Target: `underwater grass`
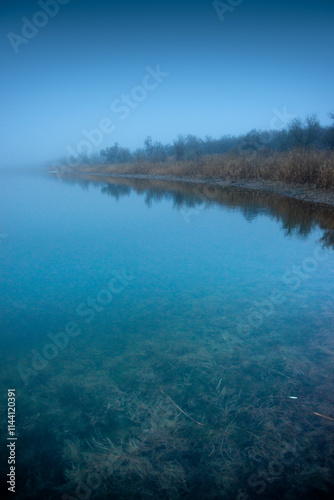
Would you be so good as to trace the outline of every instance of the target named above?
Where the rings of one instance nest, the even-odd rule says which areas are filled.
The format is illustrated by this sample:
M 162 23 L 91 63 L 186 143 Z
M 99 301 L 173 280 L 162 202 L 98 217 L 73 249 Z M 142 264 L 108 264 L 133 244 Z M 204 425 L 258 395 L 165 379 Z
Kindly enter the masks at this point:
M 277 498 L 332 498 L 334 461 L 333 425 L 334 409 L 334 342 L 332 329 L 323 328 L 323 318 L 310 323 L 318 326 L 311 332 L 302 325 L 292 333 L 260 329 L 252 336 L 241 338 L 236 335 L 235 326 L 240 310 L 229 318 L 222 318 L 222 304 L 215 289 L 209 301 L 202 295 L 188 298 L 184 311 L 174 299 L 157 304 L 157 296 L 144 299 L 138 295 L 137 308 L 128 311 L 127 322 L 130 315 L 145 319 L 143 328 L 128 336 L 111 322 L 107 328 L 93 329 L 73 343 L 26 388 L 17 390 L 18 420 L 20 487 L 17 498 L 44 498 L 65 500 L 87 498 L 104 500 L 110 498 L 160 499 Z M 299 202 L 290 202 L 276 197 L 269 206 L 271 215 L 282 221 L 288 234 L 295 231 L 303 235 L 311 231 L 314 212 Z M 243 205 L 246 217 L 266 206 L 266 195 L 251 192 L 248 202 Z M 222 202 L 236 207 L 240 201 L 238 194 L 231 189 L 217 195 Z M 316 222 L 330 229 L 326 212 L 318 209 Z M 7 388 L 13 378 L 6 367 L 6 380 L 1 384 Z M 328 327 L 333 317 L 333 304 L 328 304 Z M 158 189 L 150 198 L 162 196 Z M 113 195 L 119 194 L 113 185 Z
M 20 467 L 24 488 L 19 498 L 31 498 L 29 492 L 34 491 L 34 498 L 58 498 L 65 494 L 77 499 L 86 492 L 87 498 L 96 499 L 120 498 L 195 499 L 237 498 L 242 494 L 251 498 L 264 488 L 260 498 L 291 498 L 311 498 L 310 489 L 322 498 L 329 498 L 334 486 L 333 474 L 334 462 L 333 422 L 317 415 L 333 416 L 333 369 L 334 341 L 330 332 L 323 331 L 306 341 L 305 346 L 289 346 L 283 337 L 277 350 L 270 350 L 272 340 L 277 340 L 275 331 L 261 333 L 242 342 L 232 334 L 222 338 L 221 331 L 212 329 L 207 339 L 188 331 L 167 328 L 158 335 L 133 337 L 124 351 L 116 357 L 101 339 L 92 346 L 90 339 L 80 352 L 70 349 L 64 353 L 59 372 L 41 374 L 25 395 L 19 394 L 21 409 L 26 418 L 20 422 Z M 30 442 L 38 442 L 42 432 L 45 444 L 42 449 L 29 446 Z M 313 356 L 311 361 L 310 352 L 319 353 L 319 360 Z M 298 400 L 290 400 L 289 395 L 298 395 Z M 95 360 L 101 360 L 98 370 Z

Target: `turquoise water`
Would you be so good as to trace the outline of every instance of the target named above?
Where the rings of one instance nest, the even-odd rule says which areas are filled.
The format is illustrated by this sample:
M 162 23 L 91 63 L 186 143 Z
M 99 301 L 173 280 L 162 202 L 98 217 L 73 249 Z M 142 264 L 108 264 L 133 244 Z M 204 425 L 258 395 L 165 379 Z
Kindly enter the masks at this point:
M 185 186 L 143 181 L 63 178 L 39 175 L 3 175 L 1 179 L 1 325 L 2 407 L 6 413 L 7 388 L 16 388 L 17 498 L 239 498 L 331 498 L 334 490 L 333 462 L 334 440 L 333 361 L 334 357 L 333 318 L 334 291 L 333 214 L 330 210 L 310 207 L 301 202 L 233 189 L 216 189 L 213 197 L 200 186 Z M 7 425 L 5 420 L 2 434 L 7 437 Z

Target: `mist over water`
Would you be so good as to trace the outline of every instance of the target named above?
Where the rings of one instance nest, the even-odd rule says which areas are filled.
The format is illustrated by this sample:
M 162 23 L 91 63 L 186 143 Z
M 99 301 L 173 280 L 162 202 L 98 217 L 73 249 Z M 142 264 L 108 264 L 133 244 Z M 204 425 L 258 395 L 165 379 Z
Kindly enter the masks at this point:
M 333 68 L 331 64 L 333 5 L 326 0 L 303 2 L 283 0 L 267 2 L 263 0 L 220 2 L 196 1 L 124 2 L 65 0 L 1 1 L 0 10 L 0 40 L 1 60 L 6 76 L 0 83 L 2 100 L 1 129 L 2 167 L 41 166 L 66 158 L 70 160 L 70 152 L 96 154 L 115 143 L 133 150 L 142 146 L 147 135 L 163 143 L 172 143 L 178 134 L 193 134 L 200 138 L 247 134 L 251 129 L 270 130 L 273 123 L 281 128 L 287 125 L 280 117 L 301 117 L 315 112 L 323 126 L 331 123 L 328 114 L 332 109 Z M 166 76 L 158 81 L 146 76 L 158 69 Z

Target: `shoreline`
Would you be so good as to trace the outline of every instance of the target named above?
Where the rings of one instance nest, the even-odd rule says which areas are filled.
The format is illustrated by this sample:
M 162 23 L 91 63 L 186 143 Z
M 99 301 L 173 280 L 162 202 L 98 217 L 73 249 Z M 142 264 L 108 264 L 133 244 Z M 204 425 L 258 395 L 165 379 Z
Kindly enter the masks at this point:
M 334 190 L 330 189 L 323 189 L 304 184 L 288 184 L 279 181 L 241 180 L 225 180 L 205 178 L 183 177 L 170 175 L 148 174 L 133 174 L 105 172 L 80 171 L 70 172 L 48 171 L 49 174 L 56 174 L 60 176 L 66 175 L 71 176 L 78 176 L 82 175 L 94 177 L 102 177 L 118 178 L 167 181 L 170 182 L 184 182 L 188 183 L 214 185 L 222 188 L 231 187 L 260 191 L 296 199 L 306 202 L 334 208 Z

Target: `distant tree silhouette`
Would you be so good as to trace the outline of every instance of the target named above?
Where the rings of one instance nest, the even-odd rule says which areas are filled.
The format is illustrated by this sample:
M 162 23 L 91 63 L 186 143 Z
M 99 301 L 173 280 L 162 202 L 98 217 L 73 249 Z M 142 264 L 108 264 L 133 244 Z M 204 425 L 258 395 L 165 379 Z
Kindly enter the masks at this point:
M 146 155 L 147 155 L 147 159 L 150 161 L 157 162 L 163 162 L 165 161 L 167 157 L 166 148 L 161 142 L 154 142 L 153 144 L 152 137 L 148 136 L 144 142 Z
M 105 149 L 100 152 L 101 156 L 105 157 L 107 163 L 108 162 L 109 162 L 113 164 L 126 163 L 130 161 L 132 156 L 130 150 L 127 148 L 121 148 L 117 142 L 115 142 L 114 146 Z
M 153 162 L 164 162 L 169 158 L 178 161 L 195 160 L 204 155 L 217 155 L 230 152 L 242 154 L 251 154 L 258 153 L 266 155 L 273 151 L 283 152 L 296 148 L 307 149 L 316 148 L 320 150 L 329 149 L 334 151 L 334 112 L 328 114 L 333 121 L 331 126 L 321 126 L 316 114 L 308 114 L 305 119 L 295 118 L 283 130 L 261 130 L 253 129 L 246 134 L 235 136 L 225 135 L 215 139 L 207 135 L 204 140 L 192 134 L 186 136 L 179 134 L 172 144 L 165 144 L 153 140 L 151 136 L 146 137 L 143 147 L 136 149 L 132 154 L 128 148 L 120 147 L 118 143 L 101 151 L 100 156 L 107 162 L 115 164 L 146 161 Z M 81 163 L 99 163 L 95 158 L 84 155 L 76 162 Z
M 317 142 L 320 137 L 321 133 L 321 127 L 318 119 L 315 114 L 311 114 L 306 117 L 304 123 L 298 118 L 294 119 L 290 124 L 288 128 L 289 135 L 292 140 L 292 146 L 300 148 L 311 148 Z
M 173 147 L 176 161 L 181 161 L 185 159 L 186 148 L 185 145 L 185 140 L 183 136 L 181 135 L 179 135 L 176 141 L 175 139 L 174 142 Z

